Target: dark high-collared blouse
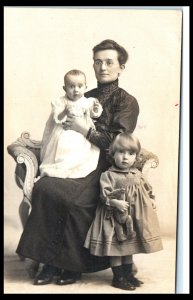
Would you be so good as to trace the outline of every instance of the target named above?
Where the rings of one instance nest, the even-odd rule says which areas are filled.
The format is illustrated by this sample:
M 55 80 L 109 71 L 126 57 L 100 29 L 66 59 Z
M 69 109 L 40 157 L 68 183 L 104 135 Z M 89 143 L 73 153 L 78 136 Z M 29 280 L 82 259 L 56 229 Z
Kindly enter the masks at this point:
M 132 133 L 135 129 L 139 112 L 139 106 L 137 101 L 134 97 L 118 86 L 118 79 L 111 83 L 106 84 L 102 84 L 98 83 L 98 87 L 90 91 L 85 94 L 86 97 L 94 97 L 98 99 L 101 104 L 103 108 L 103 112 L 101 116 L 97 120 L 95 124 L 97 130 L 90 129 L 87 137 L 89 141 L 99 147 L 101 150 L 108 149 L 111 142 L 115 136 L 119 133 L 127 131 L 127 132 Z

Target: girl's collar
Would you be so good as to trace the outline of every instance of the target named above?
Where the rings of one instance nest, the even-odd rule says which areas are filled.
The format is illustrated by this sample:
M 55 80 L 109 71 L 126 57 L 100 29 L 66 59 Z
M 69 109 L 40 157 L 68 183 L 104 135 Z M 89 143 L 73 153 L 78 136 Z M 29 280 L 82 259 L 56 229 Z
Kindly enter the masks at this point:
M 121 173 L 128 173 L 126 174 L 130 173 L 135 174 L 138 172 L 138 169 L 134 168 L 126 169 L 128 170 L 122 169 L 120 169 L 113 165 L 109 168 L 109 171 Z

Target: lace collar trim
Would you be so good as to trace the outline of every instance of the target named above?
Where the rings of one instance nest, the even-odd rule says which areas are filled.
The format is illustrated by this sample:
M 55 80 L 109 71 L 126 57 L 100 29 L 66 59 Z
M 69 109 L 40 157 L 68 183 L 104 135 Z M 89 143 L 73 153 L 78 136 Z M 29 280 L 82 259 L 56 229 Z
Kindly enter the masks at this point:
M 109 94 L 115 91 L 118 87 L 118 79 L 113 82 L 108 83 L 104 84 L 102 84 L 98 82 L 98 89 L 100 92 L 101 93 Z

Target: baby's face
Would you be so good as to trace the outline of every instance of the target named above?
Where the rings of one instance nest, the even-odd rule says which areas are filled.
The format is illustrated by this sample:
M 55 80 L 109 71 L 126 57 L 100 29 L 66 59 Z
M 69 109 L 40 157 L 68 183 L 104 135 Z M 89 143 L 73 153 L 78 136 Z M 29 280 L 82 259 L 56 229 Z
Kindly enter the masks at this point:
M 79 99 L 83 96 L 86 89 L 86 85 L 85 78 L 84 76 L 80 74 L 81 75 L 69 75 L 66 79 L 65 86 L 64 88 L 69 99 L 73 101 L 75 101 Z

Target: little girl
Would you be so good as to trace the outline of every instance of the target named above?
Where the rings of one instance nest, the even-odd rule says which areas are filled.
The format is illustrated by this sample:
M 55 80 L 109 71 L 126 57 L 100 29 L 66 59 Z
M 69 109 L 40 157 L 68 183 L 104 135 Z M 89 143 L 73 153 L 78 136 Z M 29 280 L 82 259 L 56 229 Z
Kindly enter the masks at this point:
M 119 133 L 109 148 L 109 153 L 113 160 L 113 164 L 106 172 L 102 173 L 100 180 L 101 194 L 101 200 L 97 208 L 95 218 L 88 232 L 84 246 L 89 249 L 91 254 L 98 256 L 109 256 L 113 273 L 113 279 L 112 284 L 114 287 L 126 290 L 132 290 L 144 283 L 132 275 L 132 255 L 139 253 L 149 253 L 158 251 L 163 249 L 157 215 L 155 209 L 155 202 L 151 187 L 141 172 L 133 167 L 137 156 L 141 148 L 139 141 L 135 136 L 125 133 Z
M 84 72 L 77 70 L 70 70 L 64 77 L 64 88 L 66 95 L 52 102 L 52 112 L 46 124 L 42 141 L 40 156 L 41 163 L 40 168 L 40 175 L 41 177 L 45 176 L 63 178 L 79 178 L 84 177 L 96 169 L 98 163 L 99 153 L 99 148 L 92 144 L 80 133 L 72 130 L 69 130 L 65 122 L 68 116 L 84 118 L 91 127 L 95 128 L 93 120 L 90 118 L 98 118 L 102 112 L 102 107 L 96 98 L 87 98 L 83 96 L 86 89 L 86 78 Z

